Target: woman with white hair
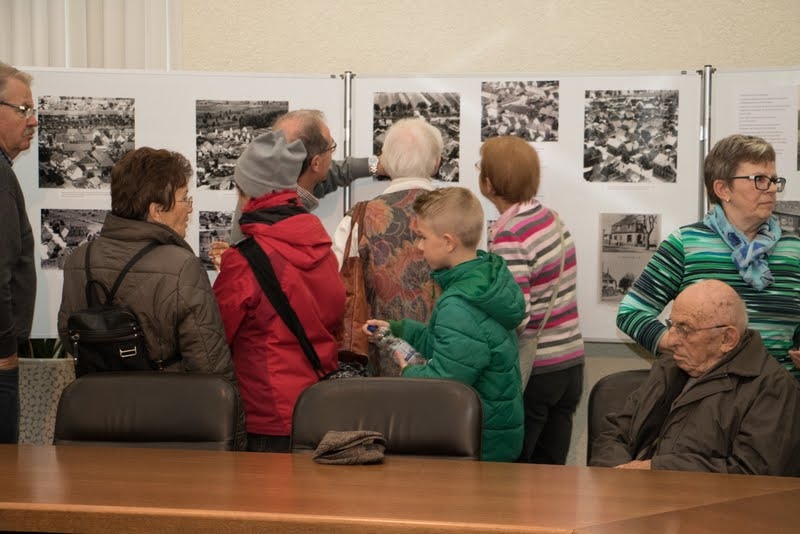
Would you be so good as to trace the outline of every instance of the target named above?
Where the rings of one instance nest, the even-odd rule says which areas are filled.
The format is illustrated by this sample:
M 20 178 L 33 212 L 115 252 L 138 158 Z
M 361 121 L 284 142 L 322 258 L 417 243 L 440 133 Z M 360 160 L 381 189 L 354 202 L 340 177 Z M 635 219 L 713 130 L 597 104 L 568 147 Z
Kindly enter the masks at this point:
M 387 131 L 380 160 L 385 171 L 391 178 L 391 183 L 382 194 L 366 202 L 362 229 L 356 224 L 352 231 L 353 239 L 349 251 L 349 257 L 359 257 L 363 263 L 365 292 L 371 309 L 370 316 L 391 319 L 409 318 L 426 323 L 439 291 L 430 276 L 430 270 L 418 249 L 414 246 L 415 236 L 412 225 L 414 200 L 422 193 L 434 189 L 431 178 L 438 172 L 443 146 L 441 131 L 421 118 L 408 118 L 397 121 Z M 351 215 L 359 210 L 359 203 L 342 220 L 333 236 L 333 249 L 341 267 L 353 223 Z M 376 367 L 377 358 L 370 358 L 369 372 L 378 376 L 382 370 Z

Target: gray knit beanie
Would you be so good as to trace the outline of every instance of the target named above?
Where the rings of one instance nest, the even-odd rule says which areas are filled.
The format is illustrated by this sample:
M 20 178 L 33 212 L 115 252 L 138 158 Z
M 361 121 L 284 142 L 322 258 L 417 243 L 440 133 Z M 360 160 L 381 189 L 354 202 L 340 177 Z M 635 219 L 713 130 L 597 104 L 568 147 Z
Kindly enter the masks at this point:
M 234 180 L 240 189 L 249 197 L 257 198 L 274 191 L 290 189 L 295 189 L 300 172 L 307 153 L 302 141 L 298 139 L 290 143 L 287 142 L 283 131 L 269 131 L 255 138 L 246 148 L 237 161 L 234 172 Z

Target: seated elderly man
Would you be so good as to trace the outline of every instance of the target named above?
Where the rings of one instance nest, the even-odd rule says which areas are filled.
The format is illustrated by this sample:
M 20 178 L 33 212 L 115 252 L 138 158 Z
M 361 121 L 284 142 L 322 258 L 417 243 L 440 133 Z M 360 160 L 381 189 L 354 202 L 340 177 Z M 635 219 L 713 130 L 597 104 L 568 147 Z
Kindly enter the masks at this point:
M 759 334 L 747 328 L 747 315 L 743 302 L 731 287 L 718 280 L 705 280 L 685 288 L 674 301 L 667 333 L 670 352 L 655 362 L 646 382 L 629 397 L 623 411 L 608 415 L 605 428 L 593 445 L 591 464 L 595 466 L 771 475 L 797 475 L 800 455 L 800 387 L 795 379 L 768 354 Z

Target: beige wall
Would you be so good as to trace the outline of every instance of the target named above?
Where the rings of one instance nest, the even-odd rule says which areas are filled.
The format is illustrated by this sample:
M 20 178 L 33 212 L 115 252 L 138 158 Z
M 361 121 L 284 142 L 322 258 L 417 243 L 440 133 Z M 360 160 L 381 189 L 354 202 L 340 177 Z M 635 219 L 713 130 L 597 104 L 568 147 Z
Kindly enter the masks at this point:
M 800 64 L 800 2 L 796 0 L 670 0 L 659 2 L 644 0 L 438 0 L 393 2 L 386 0 L 274 0 L 183 0 L 183 70 L 242 71 L 277 73 L 338 73 L 349 69 L 357 74 L 440 74 L 684 70 L 697 69 L 706 64 L 731 68 L 794 66 Z

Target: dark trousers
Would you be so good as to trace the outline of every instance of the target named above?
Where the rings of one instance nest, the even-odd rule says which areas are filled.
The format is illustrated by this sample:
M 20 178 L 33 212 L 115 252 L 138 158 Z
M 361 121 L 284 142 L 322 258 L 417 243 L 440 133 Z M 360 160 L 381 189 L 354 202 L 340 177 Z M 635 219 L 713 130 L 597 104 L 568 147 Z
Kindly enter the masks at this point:
M 0 443 L 7 444 L 16 444 L 18 440 L 19 416 L 19 368 L 5 370 L 0 370 Z
M 582 364 L 558 371 L 531 376 L 523 395 L 525 418 L 525 433 L 522 451 L 518 462 L 527 463 L 563 465 L 566 461 L 572 432 L 573 417 L 582 394 L 584 365 Z
M 7 444 L 14 444 L 18 443 L 19 433 L 19 418 L 20 414 L 19 399 L 19 368 L 5 370 L 0 370 L 0 443 Z M 19 340 L 17 347 L 17 356 L 20 358 L 29 358 L 32 356 L 31 351 L 31 346 L 29 340 Z
M 290 436 L 284 436 L 262 435 L 247 432 L 247 451 L 252 452 L 261 452 L 288 453 L 291 451 L 290 444 Z

